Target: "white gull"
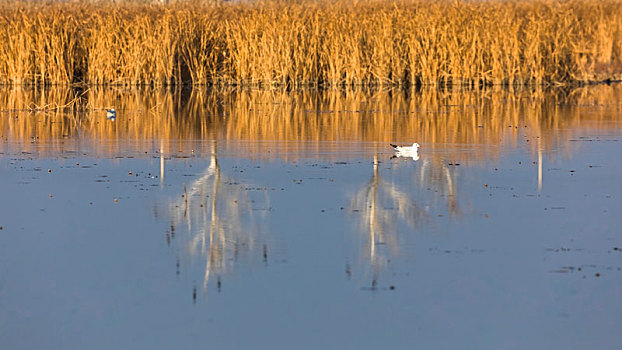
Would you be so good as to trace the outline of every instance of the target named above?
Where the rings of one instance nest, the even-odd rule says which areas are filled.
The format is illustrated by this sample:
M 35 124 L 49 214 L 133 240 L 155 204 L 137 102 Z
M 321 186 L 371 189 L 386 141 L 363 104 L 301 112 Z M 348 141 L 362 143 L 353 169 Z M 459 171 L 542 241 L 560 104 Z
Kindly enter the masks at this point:
M 396 151 L 395 155 L 391 158 L 402 157 L 409 157 L 416 161 L 417 160 L 419 159 L 418 150 L 420 146 L 419 144 L 415 142 L 412 146 L 399 146 L 392 144 L 390 144 Z

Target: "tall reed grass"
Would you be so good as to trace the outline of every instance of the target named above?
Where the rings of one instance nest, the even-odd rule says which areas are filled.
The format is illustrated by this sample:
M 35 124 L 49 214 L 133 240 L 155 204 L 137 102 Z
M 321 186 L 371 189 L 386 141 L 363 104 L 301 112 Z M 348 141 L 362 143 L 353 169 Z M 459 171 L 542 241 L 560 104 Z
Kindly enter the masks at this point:
M 301 86 L 406 85 L 554 84 L 622 79 L 622 0 L 589 1 L 585 0 L 452 1 L 402 0 L 393 1 L 313 0 L 287 1 L 270 0 L 262 1 L 207 4 L 184 2 L 162 5 L 128 1 L 117 3 L 102 1 L 92 3 L 28 2 L 1 2 L 0 7 L 0 84 L 69 84 L 79 82 L 90 84 L 150 85 L 193 84 L 297 87 Z

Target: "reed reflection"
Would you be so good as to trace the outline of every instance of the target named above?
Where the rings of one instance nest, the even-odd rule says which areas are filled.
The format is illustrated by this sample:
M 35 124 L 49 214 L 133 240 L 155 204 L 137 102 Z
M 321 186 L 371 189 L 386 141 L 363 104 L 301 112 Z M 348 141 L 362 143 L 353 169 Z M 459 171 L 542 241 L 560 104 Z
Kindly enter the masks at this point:
M 414 170 L 407 162 L 413 159 L 403 160 L 392 158 L 391 175 L 381 171 L 378 156 L 374 156 L 371 180 L 367 184 L 351 196 L 349 210 L 356 217 L 359 236 L 361 240 L 357 261 L 364 279 L 370 284 L 363 288 L 372 290 L 383 288 L 380 284 L 384 273 L 388 273 L 389 265 L 401 257 L 400 247 L 409 246 L 406 242 L 410 240 L 414 234 L 436 230 L 434 217 L 447 215 L 450 220 L 462 214 L 457 187 L 457 169 L 438 159 L 422 157 Z M 354 274 L 350 266 L 348 268 L 348 276 Z
M 170 203 L 168 210 L 171 222 L 167 242 L 179 244 L 180 254 L 189 254 L 189 265 L 199 261 L 203 262 L 202 290 L 206 291 L 209 283 L 215 278 L 217 290 L 221 291 L 222 277 L 232 272 L 240 262 L 253 264 L 267 259 L 267 244 L 265 240 L 265 216 L 269 210 L 269 198 L 267 190 L 248 183 L 241 182 L 223 172 L 219 164 L 216 145 L 214 141 L 208 167 L 200 175 L 198 179 L 187 185 L 183 183 L 183 192 L 180 197 Z
M 516 90 L 499 89 L 442 91 L 437 89 L 417 91 L 390 90 L 306 91 L 285 92 L 281 91 L 243 90 L 212 91 L 203 89 L 171 91 L 146 89 L 140 90 L 93 89 L 84 91 L 54 88 L 44 90 L 0 89 L 0 136 L 21 151 L 53 154 L 73 146 L 89 147 L 103 156 L 117 155 L 121 151 L 140 153 L 150 147 L 157 150 L 161 146 L 167 151 L 184 148 L 184 140 L 220 140 L 221 144 L 238 140 L 261 141 L 289 141 L 287 152 L 280 152 L 271 145 L 259 143 L 249 157 L 280 157 L 290 160 L 303 156 L 309 146 L 290 141 L 320 142 L 335 141 L 326 151 L 344 141 L 379 142 L 379 152 L 389 142 L 404 143 L 416 140 L 430 149 L 453 147 L 457 152 L 466 145 L 484 145 L 477 154 L 471 154 L 463 162 L 469 164 L 498 158 L 501 145 L 528 147 L 536 158 L 539 151 L 546 157 L 564 153 L 570 147 L 569 139 L 581 133 L 585 127 L 611 128 L 610 121 L 617 120 L 621 107 L 622 85 L 602 85 L 571 90 L 540 89 Z M 116 108 L 118 115 L 114 123 L 106 121 L 106 108 Z M 145 146 L 146 142 L 153 141 L 154 146 Z

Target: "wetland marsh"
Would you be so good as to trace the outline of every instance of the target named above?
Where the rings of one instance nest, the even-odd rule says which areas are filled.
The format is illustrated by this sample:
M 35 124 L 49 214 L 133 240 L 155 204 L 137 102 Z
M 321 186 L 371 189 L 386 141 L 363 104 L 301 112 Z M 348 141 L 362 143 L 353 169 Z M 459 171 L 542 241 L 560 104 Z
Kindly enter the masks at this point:
M 622 86 L 613 84 L 572 89 L 396 90 L 308 91 L 119 89 L 0 89 L 0 346 L 12 349 L 192 348 L 198 345 L 216 348 L 374 349 L 391 348 L 616 349 L 620 343 L 622 275 L 622 162 Z M 389 143 L 408 145 L 419 142 L 418 159 L 395 157 Z M 106 108 L 117 109 L 116 121 L 106 120 Z

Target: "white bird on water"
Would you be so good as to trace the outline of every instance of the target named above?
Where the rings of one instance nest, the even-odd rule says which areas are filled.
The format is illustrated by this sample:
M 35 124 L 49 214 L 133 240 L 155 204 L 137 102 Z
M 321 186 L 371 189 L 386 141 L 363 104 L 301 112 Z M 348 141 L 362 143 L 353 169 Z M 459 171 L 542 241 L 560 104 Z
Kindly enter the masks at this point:
M 398 146 L 393 144 L 389 144 L 395 149 L 396 153 L 392 158 L 401 157 L 409 157 L 416 161 L 417 160 L 419 159 L 418 150 L 420 146 L 419 144 L 415 142 L 412 146 Z
M 110 121 L 115 121 L 117 114 L 115 109 L 114 108 L 112 109 L 107 109 L 106 114 L 107 119 L 112 120 Z

